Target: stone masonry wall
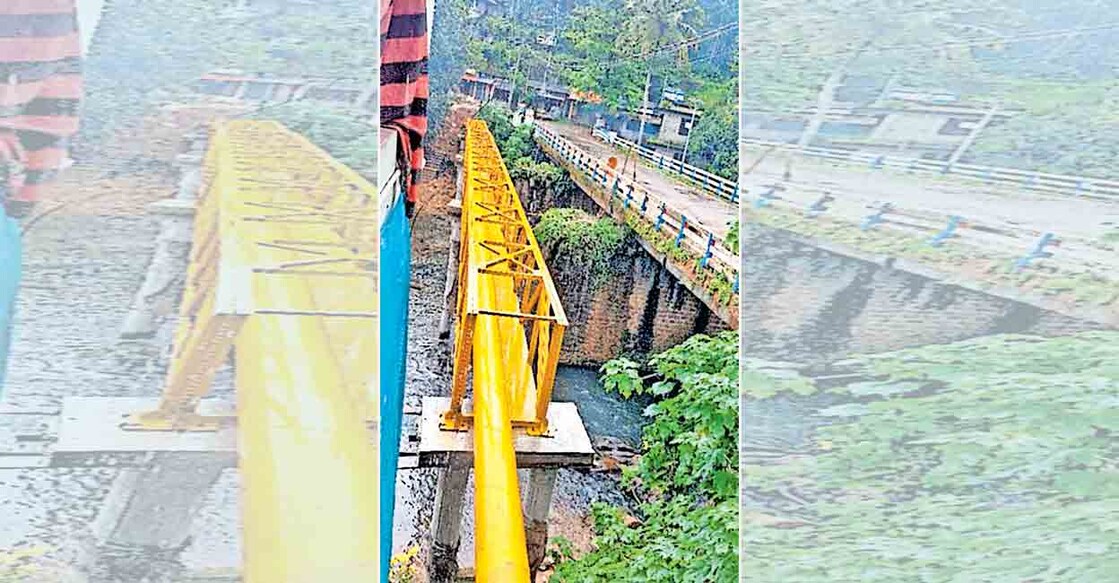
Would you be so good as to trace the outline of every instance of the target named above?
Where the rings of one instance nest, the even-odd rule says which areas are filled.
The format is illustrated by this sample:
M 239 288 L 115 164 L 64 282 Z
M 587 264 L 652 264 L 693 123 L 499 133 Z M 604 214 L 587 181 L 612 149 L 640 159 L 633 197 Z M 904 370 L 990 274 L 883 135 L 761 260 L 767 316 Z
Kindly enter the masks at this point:
M 740 320 L 746 356 L 804 362 L 829 362 L 855 353 L 874 353 L 934 343 L 946 343 L 989 334 L 1018 333 L 1058 335 L 1102 327 L 1093 322 L 1055 313 L 1027 303 L 902 270 L 885 261 L 879 262 L 830 250 L 784 231 L 748 224 L 743 231 L 742 311 Z
M 548 263 L 570 323 L 564 338 L 561 362 L 569 365 L 597 366 L 622 354 L 650 354 L 670 348 L 697 333 L 713 333 L 726 329 L 725 325 L 711 314 L 710 310 L 672 277 L 665 268 L 650 257 L 632 240 L 613 259 L 614 274 L 597 283 L 589 276 L 587 267 L 545 249 Z

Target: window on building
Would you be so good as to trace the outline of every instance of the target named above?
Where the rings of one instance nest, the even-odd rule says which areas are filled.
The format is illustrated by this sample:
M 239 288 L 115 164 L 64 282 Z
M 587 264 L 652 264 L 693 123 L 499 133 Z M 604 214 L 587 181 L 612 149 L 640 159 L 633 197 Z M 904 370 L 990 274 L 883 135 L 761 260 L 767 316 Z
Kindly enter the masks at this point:
M 683 136 L 689 135 L 691 128 L 692 120 L 682 118 L 678 127 L 678 135 Z

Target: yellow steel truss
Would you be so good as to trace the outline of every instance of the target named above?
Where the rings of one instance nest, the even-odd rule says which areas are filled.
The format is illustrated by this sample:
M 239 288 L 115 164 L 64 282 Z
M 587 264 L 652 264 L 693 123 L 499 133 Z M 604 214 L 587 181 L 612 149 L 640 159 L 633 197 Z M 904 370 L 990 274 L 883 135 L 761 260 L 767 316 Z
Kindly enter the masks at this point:
M 367 423 L 377 417 L 377 328 L 376 257 L 378 232 L 376 194 L 372 185 L 300 136 L 273 122 L 233 121 L 214 131 L 204 167 L 204 185 L 195 220 L 195 239 L 163 398 L 157 410 L 132 415 L 124 424 L 129 430 L 210 430 L 230 420 L 202 417 L 196 411 L 216 372 L 235 346 L 239 455 L 242 478 L 246 581 L 374 581 L 377 576 L 377 455 Z
M 482 349 L 501 357 L 503 386 L 512 425 L 526 428 L 530 435 L 544 435 L 547 431 L 547 412 L 564 332 L 568 322 L 540 249 L 494 140 L 484 121 L 472 120 L 467 123 L 457 303 L 458 324 L 456 328 L 451 408 L 443 416 L 443 428 L 465 430 L 471 426 L 472 414 L 462 409 L 473 352 Z M 480 324 L 493 325 L 494 340 L 477 338 Z
M 450 410 L 443 414 L 443 429 L 455 430 L 474 429 L 476 579 L 480 581 L 527 582 L 529 577 L 513 443 L 513 427 L 523 427 L 529 435 L 547 435 L 547 414 L 564 331 L 568 323 L 538 244 L 492 136 L 483 121 L 471 120 L 467 125 L 464 161 L 464 184 L 452 392 Z M 473 412 L 464 410 L 468 373 L 473 372 Z

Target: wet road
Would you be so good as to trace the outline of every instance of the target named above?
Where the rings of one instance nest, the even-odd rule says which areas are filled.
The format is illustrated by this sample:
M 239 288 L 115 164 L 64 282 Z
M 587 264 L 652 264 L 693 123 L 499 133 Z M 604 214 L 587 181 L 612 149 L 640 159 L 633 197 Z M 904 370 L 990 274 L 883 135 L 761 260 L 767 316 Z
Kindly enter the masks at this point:
M 1114 274 L 1119 266 L 1119 253 L 1098 244 L 1102 237 L 1119 229 L 1119 201 L 1105 201 L 1092 198 L 1047 194 L 972 180 L 890 169 L 875 169 L 851 163 L 837 163 L 786 153 L 767 155 L 743 180 L 749 201 L 773 184 L 785 187 L 778 194 L 797 207 L 805 209 L 827 192 L 836 197 L 827 210 L 827 216 L 840 218 L 856 225 L 874 211 L 869 208 L 890 201 L 899 210 L 926 213 L 938 217 L 959 215 L 976 224 L 1000 230 L 1007 234 L 989 234 L 969 230 L 960 237 L 962 241 L 1000 254 L 1023 255 L 1037 240 L 1041 232 L 1053 232 L 1064 240 L 1057 254 L 1062 263 L 1102 274 Z M 765 152 L 761 147 L 744 145 L 743 157 L 748 167 L 756 162 Z M 790 180 L 784 181 L 785 164 L 791 164 Z
M 720 238 L 725 237 L 731 225 L 738 217 L 738 206 L 726 200 L 715 197 L 699 189 L 682 183 L 667 175 L 645 165 L 637 164 L 637 182 L 651 193 L 665 201 L 668 207 L 685 215 L 690 223 L 697 223 Z M 540 122 L 549 129 L 558 133 L 603 163 L 611 156 L 619 156 L 619 168 L 622 163 L 621 157 L 618 150 L 593 136 L 590 128 L 569 124 Z M 634 161 L 630 159 L 626 174 L 629 175 Z

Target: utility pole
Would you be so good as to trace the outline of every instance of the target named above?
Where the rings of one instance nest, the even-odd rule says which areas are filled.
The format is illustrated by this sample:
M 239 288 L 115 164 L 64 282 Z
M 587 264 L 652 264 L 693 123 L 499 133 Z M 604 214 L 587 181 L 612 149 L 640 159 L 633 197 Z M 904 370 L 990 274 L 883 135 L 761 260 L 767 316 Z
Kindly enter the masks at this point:
M 644 88 L 642 105 L 639 111 L 640 122 L 639 125 L 639 131 L 636 142 L 636 147 L 638 151 L 635 155 L 640 156 L 639 151 L 642 145 L 646 120 L 646 114 L 645 112 L 648 108 L 649 95 L 651 82 L 651 69 L 647 66 L 647 70 Z M 636 181 L 637 161 L 635 158 L 635 164 L 633 168 L 633 180 Z

